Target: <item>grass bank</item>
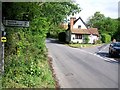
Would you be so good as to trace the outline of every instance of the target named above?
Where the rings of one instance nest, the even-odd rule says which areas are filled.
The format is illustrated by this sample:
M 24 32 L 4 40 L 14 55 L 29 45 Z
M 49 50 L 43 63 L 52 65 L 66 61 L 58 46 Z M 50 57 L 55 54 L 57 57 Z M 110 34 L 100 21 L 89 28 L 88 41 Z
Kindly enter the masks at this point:
M 39 56 L 39 59 L 35 59 L 35 58 L 33 59 L 30 55 L 29 58 L 29 60 L 25 59 L 27 58 L 28 58 L 28 57 L 24 56 L 19 56 L 19 57 L 15 55 L 11 55 L 13 56 L 9 56 L 5 59 L 9 59 L 7 60 L 6 61 L 10 60 L 8 61 L 10 62 L 5 62 L 5 73 L 3 79 L 2 77 L 2 82 L 3 88 L 55 88 L 55 81 L 52 75 L 52 72 L 49 65 L 47 56 L 45 55 L 44 57 L 43 55 Z

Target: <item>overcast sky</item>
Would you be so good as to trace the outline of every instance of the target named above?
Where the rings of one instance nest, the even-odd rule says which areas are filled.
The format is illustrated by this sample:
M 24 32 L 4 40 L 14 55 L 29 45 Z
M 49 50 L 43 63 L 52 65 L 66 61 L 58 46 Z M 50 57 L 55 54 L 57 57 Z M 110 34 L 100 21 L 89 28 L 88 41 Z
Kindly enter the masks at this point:
M 83 10 L 77 15 L 75 16 L 77 17 L 81 16 L 81 17 L 85 22 L 88 18 L 88 17 L 92 16 L 92 14 L 93 16 L 96 11 L 99 11 L 107 17 L 116 18 L 118 18 L 118 4 L 119 0 L 75 0 L 75 2 L 79 4 L 81 9 Z

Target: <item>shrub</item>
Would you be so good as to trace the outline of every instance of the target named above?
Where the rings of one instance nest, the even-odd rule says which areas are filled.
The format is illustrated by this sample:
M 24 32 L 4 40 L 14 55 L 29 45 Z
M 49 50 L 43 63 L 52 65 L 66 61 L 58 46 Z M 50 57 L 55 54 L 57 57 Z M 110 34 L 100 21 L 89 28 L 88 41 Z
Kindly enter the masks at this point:
M 84 35 L 84 39 L 85 43 L 88 43 L 89 41 L 88 35 Z
M 66 41 L 66 36 L 65 32 L 61 32 L 61 34 L 60 32 L 58 36 L 59 40 L 59 41 L 64 42 Z
M 101 44 L 103 42 L 101 40 L 97 40 L 96 42 L 97 44 Z
M 101 39 L 103 43 L 109 43 L 111 40 L 111 36 L 109 34 L 105 34 L 105 33 L 101 35 L 102 38 Z
M 6 51 L 5 56 L 5 72 L 3 77 L 2 78 L 2 87 L 5 88 L 43 88 L 47 87 L 50 88 L 54 88 L 55 84 L 54 80 L 52 76 L 52 73 L 49 67 L 46 54 L 45 40 L 47 29 L 47 24 L 48 26 L 46 19 L 42 18 L 38 18 L 31 22 L 31 27 L 29 28 L 11 28 L 9 27 L 5 30 L 9 33 L 7 34 L 8 42 L 6 42 L 5 51 Z M 46 27 L 41 27 L 44 26 Z
M 69 44 L 74 44 L 74 42 L 72 41 L 70 41 Z

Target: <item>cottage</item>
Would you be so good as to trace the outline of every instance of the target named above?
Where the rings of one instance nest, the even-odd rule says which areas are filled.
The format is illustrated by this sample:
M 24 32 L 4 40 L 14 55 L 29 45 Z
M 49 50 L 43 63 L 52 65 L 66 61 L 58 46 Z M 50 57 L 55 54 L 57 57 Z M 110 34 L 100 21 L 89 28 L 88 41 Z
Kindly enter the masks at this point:
M 81 19 L 81 18 L 80 16 L 77 20 L 75 17 L 71 17 L 70 19 L 70 23 L 68 24 L 68 28 L 66 32 L 66 40 L 67 42 L 80 43 L 85 43 L 85 37 L 87 36 L 89 39 L 88 43 L 92 43 L 90 44 L 94 43 L 94 41 L 99 39 L 99 35 L 98 30 L 97 28 L 88 28 L 88 27 L 85 22 Z

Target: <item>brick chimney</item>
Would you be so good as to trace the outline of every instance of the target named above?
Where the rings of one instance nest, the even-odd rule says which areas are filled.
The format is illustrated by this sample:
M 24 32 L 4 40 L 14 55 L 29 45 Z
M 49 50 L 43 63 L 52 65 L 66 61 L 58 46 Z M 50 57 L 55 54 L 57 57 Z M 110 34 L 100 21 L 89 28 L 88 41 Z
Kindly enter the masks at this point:
M 75 17 L 71 17 L 70 20 L 70 30 L 74 29 L 73 28 L 74 22 L 76 19 Z

